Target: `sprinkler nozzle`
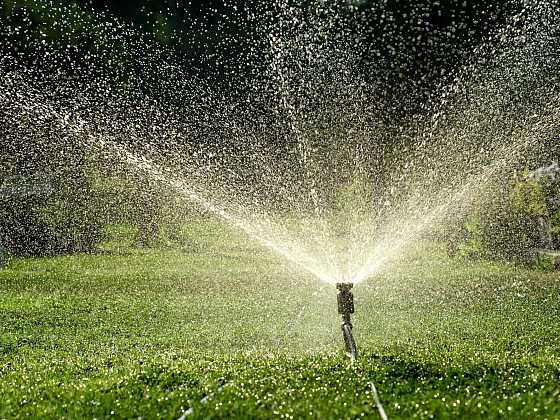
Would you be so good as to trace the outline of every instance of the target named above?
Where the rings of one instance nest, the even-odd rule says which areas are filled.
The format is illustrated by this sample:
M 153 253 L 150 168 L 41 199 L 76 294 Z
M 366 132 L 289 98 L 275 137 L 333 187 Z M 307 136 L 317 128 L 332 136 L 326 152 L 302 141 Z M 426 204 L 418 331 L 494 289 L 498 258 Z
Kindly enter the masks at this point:
M 348 318 L 348 322 L 350 322 L 350 315 L 354 313 L 354 303 L 353 294 L 351 290 L 353 288 L 353 284 L 349 283 L 337 283 L 336 286 L 338 290 L 337 296 L 338 308 L 338 312 L 342 315 L 344 319 Z

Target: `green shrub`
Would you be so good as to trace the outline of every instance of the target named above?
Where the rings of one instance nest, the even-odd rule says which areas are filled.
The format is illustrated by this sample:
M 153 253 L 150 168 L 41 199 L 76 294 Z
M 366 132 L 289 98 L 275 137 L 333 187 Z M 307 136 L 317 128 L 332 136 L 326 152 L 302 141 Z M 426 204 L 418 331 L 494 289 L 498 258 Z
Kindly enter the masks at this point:
M 482 232 L 481 221 L 475 217 L 473 217 L 464 222 L 463 236 L 466 240 L 458 244 L 456 249 L 452 250 L 453 254 L 458 256 L 458 257 L 470 260 L 477 260 L 483 258 L 485 255 L 485 247 L 482 238 Z
M 85 173 L 76 170 L 70 177 L 68 173 L 62 175 L 49 177 L 48 182 L 50 192 L 27 194 L 23 191 L 11 191 L 0 198 L 0 224 L 1 240 L 11 255 L 48 255 L 72 252 L 91 252 L 101 240 L 104 220 L 97 196 L 90 180 Z M 33 177 L 28 177 L 29 181 L 33 183 Z
M 474 210 L 463 223 L 462 229 L 463 235 L 454 246 L 454 254 L 461 257 L 472 259 L 479 259 L 483 258 L 505 260 L 533 264 L 536 260 L 536 249 L 544 247 L 543 240 L 543 223 L 550 223 L 552 233 L 560 231 L 560 210 L 553 207 L 549 199 L 551 195 L 557 193 L 557 187 L 546 181 L 536 181 L 531 179 L 526 172 L 493 188 L 490 195 L 476 205 Z

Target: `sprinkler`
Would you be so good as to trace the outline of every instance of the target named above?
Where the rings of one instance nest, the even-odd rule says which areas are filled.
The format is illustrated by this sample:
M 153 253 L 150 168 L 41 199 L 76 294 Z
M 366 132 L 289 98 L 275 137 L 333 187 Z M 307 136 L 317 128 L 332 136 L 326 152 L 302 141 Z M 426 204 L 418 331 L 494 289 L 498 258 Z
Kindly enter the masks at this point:
M 355 341 L 352 334 L 352 327 L 351 316 L 354 312 L 354 305 L 353 294 L 351 290 L 353 287 L 353 283 L 337 283 L 336 287 L 338 290 L 337 296 L 338 306 L 338 311 L 342 316 L 342 323 L 341 327 L 345 343 L 346 353 L 352 362 L 356 360 L 358 354 Z

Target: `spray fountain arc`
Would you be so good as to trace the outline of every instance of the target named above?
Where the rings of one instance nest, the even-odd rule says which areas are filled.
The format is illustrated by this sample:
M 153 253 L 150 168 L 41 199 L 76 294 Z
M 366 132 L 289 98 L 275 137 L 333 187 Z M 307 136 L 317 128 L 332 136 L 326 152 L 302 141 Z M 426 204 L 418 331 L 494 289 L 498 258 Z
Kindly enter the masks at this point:
M 284 25 L 271 31 L 271 67 L 268 84 L 256 85 L 255 100 L 237 103 L 235 98 L 225 98 L 224 105 L 209 95 L 205 99 L 213 105 L 212 110 L 202 105 L 192 111 L 192 121 L 206 117 L 214 137 L 232 137 L 237 144 L 243 144 L 239 161 L 203 149 L 195 150 L 198 157 L 184 162 L 196 169 L 190 178 L 174 172 L 168 164 L 118 144 L 122 133 L 144 140 L 156 125 L 141 107 L 130 107 L 138 116 L 115 115 L 96 121 L 95 112 L 106 117 L 112 109 L 106 97 L 100 98 L 97 111 L 84 102 L 90 117 L 69 119 L 58 103 L 49 108 L 49 95 L 31 95 L 32 87 L 24 83 L 30 76 L 25 74 L 10 87 L 8 77 L 0 81 L 2 105 L 13 112 L 13 119 L 33 133 L 41 134 L 38 122 L 46 115 L 54 115 L 60 123 L 55 131 L 70 133 L 96 150 L 112 154 L 135 171 L 244 232 L 253 239 L 337 289 L 338 310 L 347 353 L 353 361 L 357 356 L 351 317 L 354 312 L 353 286 L 385 269 L 400 258 L 417 239 L 473 200 L 496 173 L 502 172 L 558 126 L 558 98 L 552 94 L 539 96 L 532 90 L 539 116 L 519 107 L 509 93 L 539 80 L 552 59 L 542 54 L 544 40 L 526 41 L 528 46 L 523 50 L 512 41 L 525 39 L 525 35 L 504 37 L 503 54 L 480 67 L 468 68 L 446 95 L 441 108 L 445 118 L 428 116 L 428 127 L 414 132 L 419 144 L 405 162 L 389 162 L 385 185 L 403 193 L 394 195 L 380 187 L 372 200 L 361 200 L 365 195 L 363 185 L 372 186 L 377 179 L 356 180 L 352 175 L 372 163 L 363 161 L 371 154 L 373 163 L 387 130 L 378 122 L 385 112 L 369 105 L 377 102 L 374 88 L 366 84 L 357 72 L 354 57 L 324 33 L 336 32 L 336 28 L 322 28 L 319 16 L 305 24 L 297 19 L 296 9 L 286 7 Z M 189 132 L 189 125 L 199 127 L 194 122 L 176 119 L 170 127 L 163 116 L 157 133 L 170 138 L 169 154 L 173 154 L 173 136 Z M 281 140 L 292 144 L 281 153 L 265 145 Z M 266 108 L 273 98 L 280 99 L 279 106 Z M 263 203 L 279 203 L 278 208 L 271 209 Z M 401 177 L 413 167 L 413 177 Z M 247 186 L 246 177 L 251 173 L 252 185 Z M 511 87 L 504 87 L 504 73 Z M 470 139 L 485 138 L 479 144 Z M 157 111 L 164 116 L 166 111 L 163 107 Z M 516 110 L 510 115 L 502 110 Z M 260 142 L 266 135 L 269 143 Z

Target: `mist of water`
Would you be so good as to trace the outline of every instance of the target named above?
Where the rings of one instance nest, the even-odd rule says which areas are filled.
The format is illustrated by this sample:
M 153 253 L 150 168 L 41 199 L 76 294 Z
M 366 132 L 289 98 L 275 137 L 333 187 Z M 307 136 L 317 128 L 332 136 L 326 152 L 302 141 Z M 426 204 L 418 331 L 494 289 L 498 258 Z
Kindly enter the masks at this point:
M 361 282 L 396 263 L 416 241 L 439 230 L 470 211 L 476 200 L 516 167 L 530 166 L 532 159 L 557 140 L 560 126 L 559 56 L 553 53 L 559 47 L 558 3 L 550 2 L 525 3 L 503 26 L 496 29 L 453 76 L 445 78 L 424 108 L 415 110 L 394 125 L 394 101 L 386 93 L 399 87 L 387 86 L 385 56 L 379 55 L 379 63 L 363 63 L 356 41 L 363 34 L 343 19 L 348 9 L 319 2 L 304 6 L 281 0 L 273 2 L 273 19 L 257 22 L 256 31 L 266 49 L 240 56 L 240 66 L 252 69 L 252 53 L 261 55 L 249 82 L 230 89 L 239 80 L 224 74 L 229 90 L 184 71 L 178 63 L 153 46 L 136 64 L 142 76 L 129 76 L 126 88 L 116 88 L 109 75 L 89 69 L 77 72 L 81 77 L 68 78 L 63 68 L 68 64 L 56 60 L 46 69 L 7 52 L 0 60 L 0 105 L 8 141 L 34 143 L 48 160 L 78 145 L 105 175 L 127 171 L 157 189 L 164 189 L 240 229 L 250 237 L 326 282 Z M 123 43 L 125 27 L 112 28 L 113 43 Z M 142 41 L 123 48 L 142 49 Z M 151 82 L 150 73 L 159 79 Z

